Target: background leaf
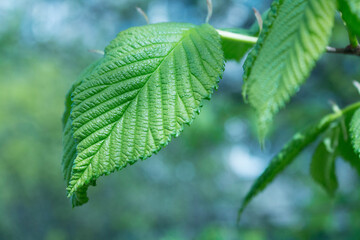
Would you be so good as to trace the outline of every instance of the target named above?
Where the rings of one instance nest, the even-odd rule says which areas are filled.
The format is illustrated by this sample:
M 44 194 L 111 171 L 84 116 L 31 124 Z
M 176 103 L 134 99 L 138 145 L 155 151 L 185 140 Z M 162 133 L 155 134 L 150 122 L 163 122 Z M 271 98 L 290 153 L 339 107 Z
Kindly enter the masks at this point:
M 231 38 L 223 36 L 221 36 L 223 50 L 224 52 L 224 56 L 226 60 L 234 60 L 239 62 L 244 56 L 254 45 L 254 43 L 250 42 L 235 40 Z M 258 22 L 255 22 L 249 29 L 231 28 L 222 28 L 221 30 L 229 32 L 234 33 L 240 34 L 252 37 L 257 37 L 260 33 L 260 28 Z M 268 10 L 261 15 L 262 19 L 266 18 L 268 14 Z
M 333 117 L 327 116 L 315 125 L 309 127 L 303 131 L 296 134 L 293 137 L 281 150 L 271 161 L 263 173 L 258 177 L 245 197 L 239 210 L 238 220 L 246 207 L 254 197 L 268 186 L 280 172 L 282 172 L 287 166 L 291 164 L 298 155 L 301 152 L 318 137 L 321 133 L 325 131 L 333 120 Z
M 203 99 L 209 99 L 223 70 L 224 61 L 220 37 L 213 27 L 207 24 L 196 26 L 191 24 L 169 23 L 163 23 L 131 28 L 119 34 L 105 50 L 104 58 L 91 74 L 86 76 L 80 85 L 76 87 L 73 93 L 73 105 L 71 115 L 73 132 L 77 143 L 77 155 L 72 170 L 71 179 L 68 187 L 69 197 L 78 192 L 81 197 L 75 205 L 82 204 L 88 185 L 93 184 L 98 177 L 125 167 L 128 163 L 133 164 L 139 159 L 145 159 L 158 151 L 169 142 L 172 136 L 178 136 L 185 124 L 190 124 L 199 110 Z
M 351 31 L 357 35 L 360 36 L 360 1 L 358 0 L 339 0 L 339 9 L 342 13 L 342 17 L 346 23 L 346 24 L 350 31 Z
M 272 120 L 273 116 L 289 99 L 293 95 L 308 76 L 321 54 L 325 51 L 331 32 L 334 20 L 336 5 L 336 0 L 287 0 L 281 1 L 277 0 L 273 2 L 267 18 L 264 23 L 264 28 L 254 49 L 249 55 L 245 64 L 245 72 L 244 77 L 245 85 L 243 91 L 244 96 L 256 110 L 259 120 L 259 131 L 261 139 L 265 136 L 268 126 Z
M 250 49 L 254 46 L 253 42 L 240 41 L 230 38 L 222 36 L 221 38 L 222 42 L 223 52 L 224 50 L 224 56 L 226 60 L 231 60 L 240 61 L 249 50 Z M 255 28 L 247 30 L 248 29 L 238 29 L 224 28 L 226 29 L 221 29 L 221 30 L 229 32 L 236 33 L 251 37 L 257 37 L 259 32 L 258 33 L 258 29 Z
M 352 145 L 350 137 L 350 123 L 353 116 L 353 113 L 345 116 L 344 117 L 344 125 L 341 129 L 341 133 L 339 137 L 339 142 L 337 151 L 341 158 L 347 162 L 356 170 L 360 177 L 360 159 L 358 154 L 356 154 Z
M 302 131 L 294 135 L 293 137 L 272 160 L 265 170 L 255 181 L 250 190 L 245 197 L 239 210 L 238 215 L 238 221 L 242 213 L 246 207 L 254 197 L 269 185 L 279 173 L 283 171 L 288 165 L 290 165 L 297 156 L 301 152 L 310 144 L 320 135 L 329 128 L 329 126 L 340 118 L 345 118 L 353 115 L 355 111 L 359 112 L 359 119 L 360 117 L 360 110 L 356 110 L 359 108 L 360 104 L 356 102 L 356 104 L 351 105 L 341 111 L 336 112 L 328 115 L 322 118 L 317 124 L 313 125 Z
M 335 162 L 337 155 L 337 150 L 339 139 L 340 130 L 338 126 L 330 129 L 330 136 L 321 141 L 317 147 L 312 157 L 312 160 L 310 166 L 310 173 L 314 180 L 318 183 L 327 191 L 330 196 L 333 196 L 335 192 L 338 187 L 338 184 L 335 171 Z

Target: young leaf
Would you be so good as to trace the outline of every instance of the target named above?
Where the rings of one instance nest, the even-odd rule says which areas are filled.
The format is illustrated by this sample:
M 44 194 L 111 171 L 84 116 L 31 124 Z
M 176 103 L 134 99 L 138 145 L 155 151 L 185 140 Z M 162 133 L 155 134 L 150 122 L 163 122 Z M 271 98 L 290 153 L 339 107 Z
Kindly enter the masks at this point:
M 350 31 L 354 33 L 359 36 L 360 36 L 360 1 L 358 0 L 339 0 L 339 9 L 342 13 L 342 17 Z
M 207 24 L 199 26 L 182 23 L 163 23 L 131 28 L 121 33 L 106 47 L 104 59 L 75 89 L 72 95 L 73 103 L 71 114 L 73 135 L 77 143 L 77 155 L 72 168 L 71 178 L 68 187 L 68 196 L 79 194 L 79 199 L 75 198 L 75 205 L 80 205 L 87 201 L 86 188 L 100 176 L 124 168 L 128 163 L 133 164 L 139 159 L 145 159 L 158 151 L 170 141 L 172 136 L 178 136 L 183 129 L 184 124 L 190 124 L 200 109 L 202 100 L 209 99 L 223 71 L 224 60 L 220 37 L 214 28 Z
M 245 69 L 244 79 L 245 85 L 243 91 L 244 96 L 256 110 L 259 121 L 259 130 L 260 138 L 263 139 L 272 120 L 274 114 L 278 112 L 298 89 L 308 76 L 321 54 L 325 51 L 331 32 L 334 20 L 336 5 L 336 0 L 274 0 L 267 18 L 264 23 L 264 28 L 254 49 L 249 55 L 245 63 L 244 71 Z
M 354 113 L 354 114 L 350 123 L 350 133 L 353 147 L 358 156 L 360 155 L 360 109 Z
M 327 191 L 330 196 L 333 196 L 335 192 L 338 187 L 338 183 L 335 171 L 335 162 L 337 155 L 337 150 L 340 130 L 338 126 L 331 129 L 331 136 L 326 138 L 318 145 L 313 155 L 312 160 L 310 166 L 310 173 L 314 180 L 318 183 Z

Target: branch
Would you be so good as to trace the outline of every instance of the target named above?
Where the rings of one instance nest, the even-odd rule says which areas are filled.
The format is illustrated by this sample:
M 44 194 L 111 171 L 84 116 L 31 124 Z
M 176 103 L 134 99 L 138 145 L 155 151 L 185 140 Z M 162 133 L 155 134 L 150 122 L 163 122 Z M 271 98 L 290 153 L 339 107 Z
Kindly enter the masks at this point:
M 360 56 L 360 45 L 356 46 L 358 47 L 353 47 L 350 45 L 344 48 L 341 48 L 327 47 L 326 50 L 329 54 L 330 53 L 344 54 L 351 55 Z
M 242 34 L 225 31 L 217 29 L 217 32 L 220 34 L 221 38 L 231 39 L 235 41 L 243 42 L 247 43 L 251 43 L 255 44 L 257 42 L 258 38 Z M 350 45 L 344 48 L 339 48 L 329 47 L 331 46 L 326 47 L 326 52 L 329 53 L 343 54 L 350 55 L 360 56 L 360 46 L 359 44 L 356 48 Z

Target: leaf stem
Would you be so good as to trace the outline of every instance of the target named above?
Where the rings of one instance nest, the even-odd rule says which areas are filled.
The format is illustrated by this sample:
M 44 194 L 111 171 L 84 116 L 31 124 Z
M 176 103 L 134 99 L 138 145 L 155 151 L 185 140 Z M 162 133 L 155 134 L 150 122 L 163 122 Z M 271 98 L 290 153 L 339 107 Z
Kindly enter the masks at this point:
M 250 43 L 256 44 L 255 43 L 257 42 L 258 38 L 256 37 L 249 36 L 242 34 L 225 31 L 217 29 L 216 31 L 217 31 L 222 38 L 229 39 L 241 42 Z
M 255 44 L 259 38 L 255 37 L 249 36 L 242 34 L 225 31 L 217 29 L 218 30 L 216 30 L 223 39 L 230 39 L 236 41 Z M 352 45 L 355 44 L 355 40 L 352 44 L 344 48 L 339 48 L 329 47 L 331 46 L 326 47 L 326 52 L 329 53 L 343 54 L 350 55 L 360 56 L 360 45 L 356 45 L 356 48 Z M 356 44 L 358 44 L 356 37 Z
M 320 122 L 319 127 L 322 127 L 327 126 L 332 122 L 333 122 L 338 119 L 360 108 L 360 102 L 355 102 L 357 103 L 354 103 L 341 110 L 334 112 L 336 113 L 329 114 L 322 118 Z
M 359 107 L 360 109 L 360 102 L 355 102 L 357 103 L 354 103 L 341 110 L 327 116 L 331 119 L 328 120 L 335 120 L 340 117 L 345 115 L 350 112 L 357 110 Z

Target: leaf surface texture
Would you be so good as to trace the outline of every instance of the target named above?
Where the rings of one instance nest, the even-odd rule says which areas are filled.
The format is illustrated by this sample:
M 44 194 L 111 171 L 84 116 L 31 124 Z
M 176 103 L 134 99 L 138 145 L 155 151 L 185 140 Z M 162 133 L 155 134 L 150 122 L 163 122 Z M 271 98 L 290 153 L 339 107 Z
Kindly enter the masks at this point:
M 326 49 L 333 25 L 336 6 L 336 0 L 274 0 L 267 18 L 264 23 L 264 28 L 254 49 L 249 55 L 245 63 L 244 71 L 245 69 L 244 79 L 245 85 L 243 91 L 244 96 L 248 101 L 256 110 L 259 121 L 259 128 L 260 138 L 263 139 L 272 120 L 274 114 L 278 112 L 290 98 L 294 94 L 297 92 L 300 86 L 305 80 L 321 55 Z
M 162 23 L 138 27 L 134 27 L 120 33 L 106 48 L 104 57 L 91 72 L 81 78 L 80 83 L 74 90 L 72 94 L 71 127 L 76 144 L 76 157 L 73 161 L 68 189 L 68 196 L 80 195 L 73 201 L 73 205 L 80 205 L 87 201 L 86 190 L 100 176 L 123 168 L 128 164 L 133 164 L 139 159 L 145 159 L 158 151 L 170 141 L 172 136 L 178 136 L 183 129 L 185 124 L 190 124 L 200 109 L 203 99 L 209 99 L 218 82 L 224 68 L 224 60 L 220 37 L 213 27 L 207 24 L 199 26 L 182 23 Z

